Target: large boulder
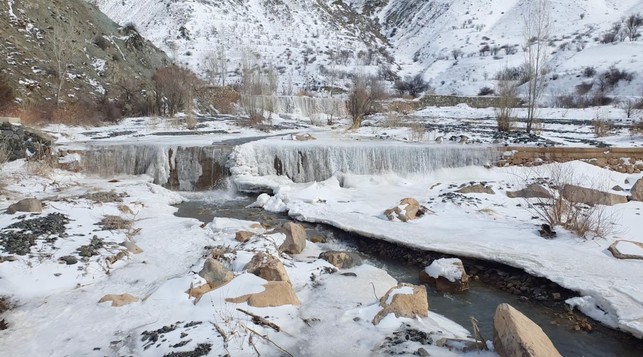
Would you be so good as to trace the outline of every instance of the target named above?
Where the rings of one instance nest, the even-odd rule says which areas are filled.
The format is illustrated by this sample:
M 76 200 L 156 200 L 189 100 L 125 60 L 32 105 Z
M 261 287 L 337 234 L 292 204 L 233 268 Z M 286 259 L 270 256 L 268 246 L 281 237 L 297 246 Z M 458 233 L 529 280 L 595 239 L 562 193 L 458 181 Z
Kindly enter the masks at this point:
M 508 197 L 513 198 L 544 198 L 548 199 L 553 197 L 551 193 L 545 188 L 538 184 L 534 183 L 529 185 L 525 188 L 520 190 L 514 191 L 510 191 L 506 193 Z
M 643 178 L 639 178 L 636 182 L 631 189 L 631 194 L 632 200 L 639 201 L 643 201 Z
M 339 269 L 345 269 L 353 267 L 362 264 L 362 258 L 357 254 L 352 252 L 338 251 L 328 251 L 322 252 L 319 256 L 319 258 L 325 260 Z
M 112 302 L 112 307 L 118 307 L 130 304 L 139 301 L 139 299 L 129 294 L 110 294 L 102 297 L 98 302 L 99 303 L 108 302 Z
M 554 357 L 561 356 L 553 344 L 540 327 L 520 312 L 508 304 L 500 304 L 496 310 L 494 318 L 494 333 L 493 342 L 495 350 L 501 357 Z
M 568 201 L 578 203 L 582 203 L 593 206 L 596 205 L 604 205 L 611 206 L 616 204 L 627 203 L 627 196 L 619 195 L 588 188 L 567 184 L 560 190 L 561 195 Z
M 479 193 L 491 194 L 495 194 L 495 193 L 492 188 L 481 184 L 476 184 L 472 185 L 466 186 L 456 191 L 456 192 L 464 194 Z
M 277 231 L 286 234 L 286 239 L 284 242 L 279 248 L 280 251 L 290 254 L 297 254 L 301 253 L 304 249 L 306 245 L 306 233 L 303 227 L 299 224 L 291 222 L 285 222 Z
M 390 220 L 397 219 L 404 222 L 415 219 L 420 216 L 424 213 L 418 201 L 412 198 L 403 198 L 398 205 L 389 209 L 385 210 L 384 215 Z
M 468 291 L 469 287 L 469 277 L 465 270 L 465 269 L 461 260 L 456 258 L 446 258 L 442 259 L 438 259 L 434 261 L 420 273 L 420 281 L 424 283 L 435 285 L 437 290 L 441 292 L 456 293 L 460 293 Z
M 643 260 L 643 243 L 638 242 L 634 241 L 624 240 L 617 240 L 608 247 L 608 249 L 612 254 L 615 258 L 622 259 L 639 259 Z
M 289 282 L 290 280 L 283 264 L 278 258 L 264 252 L 256 253 L 245 268 L 247 272 L 256 275 L 268 281 L 282 281 Z
M 26 198 L 15 203 L 11 205 L 7 208 L 6 213 L 13 214 L 17 212 L 21 212 L 40 213 L 42 212 L 42 205 L 41 201 L 35 198 Z
M 427 292 L 425 287 L 406 283 L 401 283 L 390 289 L 380 300 L 380 305 L 383 309 L 377 313 L 372 322 L 375 325 L 379 324 L 388 314 L 392 313 L 397 317 L 416 318 L 416 316 L 420 316 L 424 317 L 428 316 L 428 312 L 429 306 L 428 301 Z
M 247 302 L 249 306 L 258 307 L 273 307 L 287 305 L 299 305 L 300 302 L 290 283 L 283 281 L 268 281 L 264 286 L 264 291 L 254 294 L 249 294 L 234 298 L 226 298 L 226 302 L 239 303 Z
M 233 273 L 228 270 L 217 260 L 213 258 L 207 258 L 202 269 L 198 274 L 204 279 L 205 279 L 209 286 L 213 289 L 221 286 L 232 280 L 234 277 Z

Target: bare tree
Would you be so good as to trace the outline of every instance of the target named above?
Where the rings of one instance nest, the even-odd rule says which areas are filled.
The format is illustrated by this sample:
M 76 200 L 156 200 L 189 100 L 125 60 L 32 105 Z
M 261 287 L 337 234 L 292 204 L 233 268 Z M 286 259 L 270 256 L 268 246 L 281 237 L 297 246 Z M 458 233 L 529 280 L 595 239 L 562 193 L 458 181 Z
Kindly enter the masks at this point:
M 188 69 L 176 66 L 170 66 L 158 69 L 152 79 L 155 84 L 157 105 L 159 113 L 172 116 L 179 111 L 191 105 L 192 96 L 199 81 L 195 74 Z
M 53 58 L 56 68 L 56 81 L 55 94 L 54 92 L 57 107 L 61 102 L 61 96 L 68 72 L 68 68 L 73 50 L 71 45 L 72 45 L 70 38 L 65 34 L 62 28 L 58 25 L 54 25 L 52 34 Z
M 227 73 L 227 59 L 225 49 L 222 44 L 215 50 L 211 51 L 207 54 L 204 59 L 204 65 L 211 84 L 225 86 Z
M 542 94 L 544 85 L 544 80 L 546 69 L 548 39 L 551 29 L 550 4 L 548 0 L 534 0 L 529 3 L 529 9 L 524 15 L 524 27 L 523 31 L 526 42 L 526 59 L 525 63 L 529 80 L 527 94 L 527 119 L 526 132 L 530 133 L 534 122 L 538 105 L 538 101 Z
M 364 76 L 358 75 L 353 78 L 353 87 L 349 95 L 347 106 L 348 111 L 352 118 L 353 123 L 352 124 L 351 129 L 356 129 L 361 126 L 364 116 L 372 113 L 375 101 L 382 99 L 386 94 L 385 90 L 380 82 L 373 78 L 368 78 Z
M 631 14 L 625 21 L 625 31 L 630 40 L 630 41 L 634 41 L 640 36 L 638 33 L 640 27 L 643 26 L 643 17 L 639 14 Z
M 498 99 L 499 100 L 498 105 L 495 110 L 498 131 L 507 132 L 512 130 L 515 124 L 514 111 L 518 103 L 517 94 L 517 89 L 515 81 L 504 79 L 499 80 L 497 85 Z

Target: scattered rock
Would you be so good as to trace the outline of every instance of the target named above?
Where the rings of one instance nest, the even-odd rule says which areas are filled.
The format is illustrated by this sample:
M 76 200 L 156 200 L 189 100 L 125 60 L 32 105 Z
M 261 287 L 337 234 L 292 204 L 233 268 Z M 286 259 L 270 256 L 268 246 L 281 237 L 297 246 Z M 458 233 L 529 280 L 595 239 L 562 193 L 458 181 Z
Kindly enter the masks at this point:
M 593 206 L 598 204 L 611 206 L 616 204 L 627 203 L 627 198 L 626 196 L 609 193 L 593 189 L 568 184 L 563 186 L 562 190 L 560 192 L 562 196 L 570 202 L 581 203 Z
M 284 266 L 282 262 L 278 258 L 263 252 L 258 252 L 244 268 L 250 273 L 258 276 L 268 281 L 281 281 L 288 282 L 290 281 Z
M 269 281 L 264 285 L 265 291 L 258 293 L 245 295 L 235 298 L 226 298 L 226 302 L 239 303 L 247 302 L 249 306 L 260 307 L 273 307 L 287 305 L 299 305 L 300 302 L 290 283 L 285 281 Z
M 390 289 L 380 300 L 380 305 L 383 309 L 375 316 L 372 322 L 376 326 L 380 321 L 389 314 L 392 313 L 397 317 L 415 318 L 416 316 L 420 316 L 424 317 L 428 316 L 428 310 L 429 306 L 426 289 L 425 287 L 406 283 L 401 283 Z
M 178 352 L 172 352 L 164 355 L 163 357 L 196 357 L 207 356 L 210 352 L 212 348 L 212 345 L 208 343 L 199 343 L 194 349 L 190 351 Z
M 456 191 L 456 192 L 464 194 L 479 193 L 491 194 L 495 194 L 495 193 L 491 187 L 486 186 L 479 184 L 473 184 L 475 185 L 470 185 L 462 188 Z
M 99 250 L 105 246 L 103 239 L 99 238 L 98 236 L 94 235 L 88 245 L 83 245 L 76 249 L 78 251 L 78 255 L 82 257 L 89 257 L 101 254 L 100 253 Z
M 301 253 L 304 249 L 306 245 L 306 233 L 303 227 L 299 224 L 291 222 L 285 222 L 281 227 L 276 230 L 286 235 L 286 239 L 283 244 L 279 247 L 279 251 L 284 252 L 290 254 L 297 254 Z
M 615 258 L 622 259 L 639 259 L 643 260 L 643 243 L 638 242 L 634 241 L 624 240 L 617 240 L 608 247 L 608 249 L 612 254 Z
M 551 239 L 556 237 L 557 235 L 557 233 L 556 232 L 552 230 L 551 226 L 548 224 L 542 224 L 541 227 L 540 231 L 539 229 L 540 236 L 547 239 Z
M 493 342 L 496 352 L 503 357 L 552 357 L 561 356 L 550 340 L 539 326 L 532 321 L 523 314 L 508 304 L 501 304 L 497 307 L 494 319 L 494 335 Z
M 454 293 L 460 293 L 468 291 L 469 287 L 469 277 L 465 270 L 465 269 L 461 260 L 456 258 L 444 258 L 435 260 L 426 268 L 420 272 L 420 281 L 427 284 L 435 285 L 436 289 L 441 292 Z
M 623 190 L 623 189 L 620 185 L 616 185 L 613 187 L 612 188 L 613 191 L 622 192 Z
M 325 260 L 333 265 L 339 269 L 345 269 L 353 267 L 362 264 L 362 258 L 357 254 L 352 252 L 338 251 L 328 251 L 322 252 L 319 256 L 319 258 Z
M 232 280 L 234 277 L 233 273 L 229 271 L 218 261 L 212 258 L 207 258 L 202 269 L 198 274 L 207 281 L 208 285 L 213 289 L 221 286 Z
M 78 263 L 78 259 L 76 257 L 69 255 L 58 258 L 60 261 L 65 263 L 67 265 L 73 265 Z
M 553 197 L 551 193 L 545 188 L 538 184 L 534 183 L 529 185 L 525 188 L 520 190 L 508 192 L 506 193 L 508 197 L 513 198 L 546 198 L 548 199 Z
M 643 178 L 639 178 L 636 182 L 631 189 L 631 194 L 632 200 L 637 201 L 643 201 Z
M 240 242 L 242 243 L 246 243 L 247 242 L 255 235 L 253 232 L 245 231 L 238 231 L 235 236 L 235 239 Z
M 139 301 L 139 299 L 129 294 L 123 294 L 117 295 L 113 294 L 109 294 L 102 297 L 97 303 L 101 303 L 111 301 L 112 303 L 111 307 L 118 307 L 130 304 Z
M 9 206 L 6 211 L 7 214 L 13 214 L 17 212 L 42 213 L 42 205 L 41 201 L 35 198 L 26 198 L 15 203 Z
M 70 222 L 68 217 L 59 213 L 51 213 L 44 217 L 40 217 L 32 219 L 23 219 L 10 225 L 4 228 L 0 232 L 0 249 L 10 254 L 24 255 L 29 254 L 32 246 L 35 245 L 37 240 L 41 240 L 52 245 L 57 239 L 67 237 L 66 228 L 66 224 Z
M 424 214 L 424 210 L 417 200 L 410 198 L 405 198 L 400 201 L 398 206 L 385 210 L 384 214 L 389 220 L 398 219 L 401 221 L 405 222 L 416 219 Z

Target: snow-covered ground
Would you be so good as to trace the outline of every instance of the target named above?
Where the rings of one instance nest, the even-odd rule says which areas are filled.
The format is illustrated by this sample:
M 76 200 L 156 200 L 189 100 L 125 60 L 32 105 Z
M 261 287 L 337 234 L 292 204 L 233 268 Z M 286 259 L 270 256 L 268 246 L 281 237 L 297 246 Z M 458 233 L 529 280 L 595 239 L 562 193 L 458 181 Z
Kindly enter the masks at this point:
M 3 164 L 0 174 L 4 185 L 1 210 L 21 197 L 37 197 L 46 204 L 41 214 L 0 214 L 0 225 L 3 235 L 16 230 L 6 227 L 13 223 L 61 214 L 69 219 L 64 234 L 37 237 L 26 255 L 1 253 L 0 270 L 0 295 L 8 298 L 11 308 L 3 317 L 9 328 L 0 332 L 0 351 L 7 356 L 30 355 L 36 356 L 53 355 L 94 356 L 117 355 L 158 356 L 176 352 L 209 350 L 212 355 L 283 355 L 281 348 L 296 356 L 411 354 L 422 346 L 433 356 L 453 356 L 459 354 L 448 349 L 401 339 L 399 343 L 386 343 L 386 338 L 397 331 L 412 328 L 425 332 L 434 340 L 443 337 L 467 338 L 468 331 L 435 313 L 416 319 L 396 318 L 390 314 L 376 327 L 370 322 L 379 310 L 377 298 L 396 285 L 396 281 L 383 270 L 365 264 L 333 274 L 334 269 L 329 263 L 316 258 L 322 250 L 317 244 L 309 242 L 301 254 L 290 256 L 277 253 L 276 248 L 286 237 L 280 233 L 271 233 L 253 222 L 219 218 L 205 226 L 195 219 L 175 217 L 173 205 L 184 200 L 182 196 L 151 183 L 148 177 L 91 178 L 60 170 L 44 170 L 22 160 Z M 228 302 L 224 299 L 262 291 L 265 280 L 242 270 L 256 252 L 266 252 L 282 260 L 301 305 L 261 308 Z M 213 246 L 225 250 L 223 260 L 236 277 L 226 285 L 207 293 L 197 300 L 188 295 L 189 290 L 205 281 L 197 274 Z M 127 293 L 138 300 L 120 308 L 97 302 L 105 295 Z M 256 324 L 237 307 L 259 315 L 281 327 L 279 332 Z M 97 227 L 109 215 L 130 222 L 133 226 Z M 237 230 L 254 231 L 259 235 L 244 245 L 234 239 Z M 135 243 L 143 252 L 125 254 L 124 242 Z
M 279 349 L 245 329 L 251 327 L 295 355 L 328 355 L 328 351 L 387 355 L 400 350 L 415 352 L 420 346 L 415 342 L 403 342 L 397 350 L 382 343 L 405 322 L 424 331 L 443 331 L 444 336 L 466 337 L 466 331 L 434 313 L 421 320 L 387 319 L 376 327 L 369 323 L 376 311 L 372 282 L 379 297 L 397 283 L 385 271 L 366 265 L 347 270 L 358 277 L 323 273 L 330 265 L 315 258 L 324 247 L 310 242 L 302 255 L 281 256 L 302 306 L 298 307 L 256 308 L 225 302 L 225 298 L 261 291 L 264 281 L 242 271 L 255 251 L 273 252 L 284 235 L 267 233 L 250 222 L 219 219 L 203 227 L 197 220 L 175 217 L 173 204 L 183 201 L 184 197 L 152 183 L 150 176 L 100 178 L 48 168 L 20 160 L 2 165 L 2 209 L 21 198 L 34 196 L 46 202 L 42 215 L 0 215 L 1 230 L 18 221 L 62 213 L 71 221 L 65 224 L 67 234 L 36 240 L 28 255 L 13 255 L 17 259 L 0 263 L 0 295 L 8 296 L 13 308 L 4 317 L 11 328 L 0 332 L 0 347 L 10 355 L 100 355 L 111 354 L 156 355 L 196 349 L 200 343 L 211 344 L 213 353 L 253 354 L 250 336 L 262 355 L 279 355 Z M 239 119 L 232 117 L 201 118 L 197 131 L 187 130 L 180 121 L 150 118 L 132 118 L 115 125 L 89 129 L 49 126 L 44 129 L 56 137 L 62 149 L 70 150 L 102 145 L 204 146 L 229 140 L 237 147 L 235 161 L 246 166 L 233 168 L 234 181 L 271 187 L 276 191 L 275 197 L 261 196 L 258 205 L 270 210 L 287 210 L 295 219 L 327 223 L 343 229 L 417 248 L 492 260 L 523 269 L 578 292 L 581 297 L 567 301 L 595 319 L 639 337 L 643 336 L 643 286 L 639 278 L 643 272 L 643 261 L 615 259 L 605 248 L 616 239 L 640 241 L 642 202 L 630 202 L 605 209 L 615 219 L 612 232 L 606 238 L 582 240 L 561 229 L 553 241 L 538 237 L 538 224 L 524 200 L 505 197 L 505 192 L 522 188 L 529 178 L 550 176 L 553 165 L 530 168 L 452 167 L 451 153 L 483 166 L 490 145 L 435 143 L 436 136 L 463 135 L 484 143 L 493 143 L 492 130 L 477 131 L 457 124 L 481 117 L 490 110 L 460 106 L 449 108 L 426 108 L 404 119 L 422 122 L 430 129 L 419 143 L 413 142 L 410 127 L 381 127 L 384 117 L 370 116 L 361 130 L 347 131 L 348 119 L 336 120 L 334 126 L 317 127 L 308 119 L 276 115 L 273 122 L 280 128 L 269 133 L 239 125 Z M 257 162 L 255 148 L 272 146 L 286 151 L 304 145 L 326 148 L 340 156 L 352 147 L 365 147 L 364 159 L 381 150 L 391 150 L 387 164 L 412 168 L 417 157 L 398 154 L 431 149 L 445 157 L 429 157 L 423 171 L 407 170 L 404 175 L 385 173 L 359 175 L 332 171 L 326 181 L 298 183 L 260 171 L 260 165 L 271 168 L 271 162 Z M 196 301 L 185 292 L 202 281 L 198 274 L 208 253 L 205 246 L 228 247 L 237 253 L 227 255 L 235 280 Z M 579 145 L 573 140 L 593 137 L 582 129 L 592 117 L 592 111 L 542 110 L 546 117 L 544 137 L 565 145 Z M 576 161 L 561 166 L 575 172 L 575 180 L 606 189 L 618 184 L 627 191 L 641 174 L 620 174 Z M 410 223 L 388 221 L 382 213 L 405 197 L 414 197 L 431 212 Z M 235 310 L 238 306 L 263 316 L 282 327 L 281 334 L 251 323 L 249 317 Z M 129 294 L 141 300 L 119 308 L 98 302 L 105 294 Z M 453 194 L 454 189 L 472 182 L 485 182 L 496 194 Z M 255 229 L 263 237 L 243 246 L 233 238 L 236 230 Z M 96 226 L 107 215 L 133 222 L 131 227 L 106 229 Z M 640 139 L 622 131 L 608 142 L 620 146 L 640 146 Z M 125 254 L 124 242 L 133 241 L 144 251 L 139 254 Z M 454 355 L 450 351 L 424 345 L 431 355 Z M 605 109 L 605 116 L 620 122 L 624 113 Z M 299 142 L 295 133 L 311 133 L 317 140 Z M 568 124 L 571 140 L 554 133 Z M 226 345 L 213 322 L 230 338 Z M 63 264 L 71 255 L 79 261 L 74 264 Z M 379 166 L 362 163 L 366 171 Z M 94 252 L 83 258 L 79 251 Z M 433 127 L 441 122 L 454 124 Z M 570 119 L 561 125 L 560 117 Z M 162 335 L 152 344 L 150 338 Z
M 605 208 L 605 219 L 610 222 L 611 232 L 606 238 L 582 239 L 562 229 L 554 240 L 545 240 L 537 234 L 542 220 L 534 217 L 534 210 L 528 208 L 529 202 L 519 198 L 508 198 L 504 193 L 523 188 L 530 179 L 549 177 L 560 170 L 570 173 L 573 182 L 584 186 L 608 188 L 619 184 L 627 190 L 642 175 L 624 175 L 579 162 L 570 163 L 545 165 L 535 168 L 494 168 L 470 167 L 438 170 L 421 176 L 402 178 L 393 174 L 382 176 L 341 174 L 325 181 L 305 184 L 277 184 L 275 197 L 260 196 L 259 201 L 267 208 L 288 211 L 290 216 L 303 221 L 324 223 L 366 236 L 403 244 L 413 248 L 491 260 L 523 269 L 531 274 L 544 277 L 564 287 L 578 292 L 583 298 L 568 302 L 590 316 L 610 326 L 621 329 L 639 337 L 643 337 L 643 283 L 640 278 L 643 273 L 643 260 L 617 260 L 606 249 L 616 238 L 643 242 L 640 232 L 643 227 L 643 203 L 634 201 Z M 389 221 L 384 214 L 385 210 L 394 206 L 404 197 L 413 197 L 429 209 L 431 213 L 411 222 Z M 457 194 L 454 190 L 474 182 L 483 182 L 496 193 Z M 252 179 L 243 177 L 246 183 Z

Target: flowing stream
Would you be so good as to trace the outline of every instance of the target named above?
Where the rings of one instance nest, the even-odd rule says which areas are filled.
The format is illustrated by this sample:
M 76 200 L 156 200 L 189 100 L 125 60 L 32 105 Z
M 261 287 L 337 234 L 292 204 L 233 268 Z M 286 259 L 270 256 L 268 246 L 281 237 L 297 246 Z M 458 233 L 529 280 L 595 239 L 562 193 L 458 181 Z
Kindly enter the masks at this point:
M 430 309 L 470 329 L 470 315 L 478 319 L 483 337 L 488 340 L 493 339 L 493 315 L 498 304 L 509 303 L 540 325 L 556 346 L 563 356 L 638 357 L 643 349 L 643 341 L 592 322 L 593 332 L 574 331 L 569 322 L 557 321 L 554 310 L 538 302 L 527 301 L 516 296 L 479 281 L 470 281 L 470 292 L 463 294 L 454 295 L 437 292 L 433 287 L 428 287 Z M 211 191 L 199 193 L 185 193 L 191 200 L 178 205 L 177 216 L 195 218 L 209 224 L 215 216 L 265 222 L 276 224 L 289 220 L 286 215 L 267 212 L 256 208 L 244 208 L 254 201 L 255 197 L 236 194 L 228 191 Z M 411 265 L 382 255 L 365 253 L 359 249 L 358 239 L 366 239 L 322 225 L 304 224 L 309 236 L 321 235 L 327 238 L 327 242 L 322 244 L 325 249 L 358 251 L 369 264 L 382 268 L 399 281 L 419 284 L 418 274 L 422 267 L 417 265 Z

